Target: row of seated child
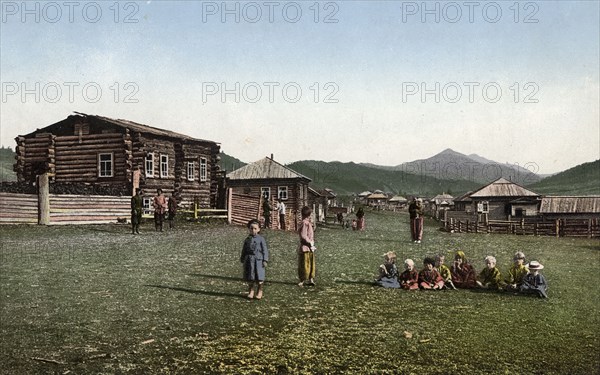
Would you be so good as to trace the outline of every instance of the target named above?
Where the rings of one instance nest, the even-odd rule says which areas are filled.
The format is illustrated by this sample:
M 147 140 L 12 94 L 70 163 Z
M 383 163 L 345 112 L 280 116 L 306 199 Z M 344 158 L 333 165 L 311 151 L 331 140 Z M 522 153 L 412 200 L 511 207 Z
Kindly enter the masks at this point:
M 405 270 L 400 274 L 396 265 L 396 254 L 390 251 L 384 254 L 384 262 L 379 268 L 379 275 L 375 284 L 388 288 L 400 288 L 408 290 L 430 290 L 453 289 L 461 288 L 466 289 L 476 288 L 494 290 L 503 290 L 512 292 L 531 293 L 547 299 L 547 284 L 543 275 L 538 272 L 544 267 L 538 261 L 532 261 L 525 265 L 525 255 L 521 252 L 517 252 L 514 257 L 514 261 L 504 281 L 499 270 L 496 266 L 496 258 L 488 255 L 485 259 L 486 267 L 477 275 L 476 271 L 466 258 L 464 252 L 457 250 L 452 267 L 444 265 L 444 255 L 439 255 L 434 258 L 428 257 L 423 260 L 424 267 L 420 272 L 415 269 L 415 265 L 413 259 L 406 259 L 404 263 Z

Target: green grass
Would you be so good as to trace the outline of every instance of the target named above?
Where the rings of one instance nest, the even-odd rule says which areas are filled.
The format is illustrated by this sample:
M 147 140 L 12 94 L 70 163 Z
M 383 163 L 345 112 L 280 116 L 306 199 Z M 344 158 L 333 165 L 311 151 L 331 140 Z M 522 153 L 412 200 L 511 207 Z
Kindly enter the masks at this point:
M 334 226 L 317 229 L 317 287 L 297 288 L 295 273 L 297 235 L 268 230 L 264 231 L 272 254 L 263 301 L 245 300 L 239 258 L 245 228 L 221 225 L 181 225 L 175 232 L 151 233 L 149 223 L 140 237 L 128 234 L 128 227 L 115 225 L 74 227 L 0 226 L 2 241 L 0 272 L 0 374 L 66 373 L 77 374 L 101 373 L 164 374 L 218 373 L 229 374 L 295 373 L 516 374 L 593 374 L 599 371 L 600 321 L 598 311 L 600 272 L 598 240 L 500 235 L 450 234 L 439 231 L 433 222 L 426 226 L 424 242 L 419 246 L 409 242 L 407 215 L 367 212 L 366 232 L 346 231 Z M 419 263 L 427 255 L 463 249 L 479 270 L 487 253 L 496 255 L 502 270 L 508 267 L 514 251 L 521 250 L 547 267 L 543 271 L 550 285 L 549 300 L 500 293 L 479 293 L 470 291 L 412 292 L 371 287 L 370 283 L 385 251 L 396 250 L 400 259 L 411 257 Z

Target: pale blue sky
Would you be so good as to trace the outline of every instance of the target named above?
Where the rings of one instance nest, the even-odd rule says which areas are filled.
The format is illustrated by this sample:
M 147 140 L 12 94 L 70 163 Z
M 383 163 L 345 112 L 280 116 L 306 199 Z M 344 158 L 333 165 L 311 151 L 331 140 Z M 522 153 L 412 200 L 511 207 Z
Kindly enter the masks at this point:
M 474 153 L 500 162 L 537 164 L 541 173 L 556 172 L 600 157 L 599 83 L 599 1 L 476 2 L 471 23 L 465 2 L 426 2 L 428 9 L 440 8 L 440 23 L 430 13 L 422 23 L 423 2 L 379 1 L 317 2 L 319 22 L 315 23 L 315 1 L 279 2 L 269 22 L 267 2 L 227 2 L 229 9 L 240 8 L 240 23 L 230 14 L 221 22 L 222 2 L 178 1 L 119 2 L 119 15 L 115 23 L 115 2 L 75 2 L 72 23 L 64 2 L 26 2 L 2 1 L 1 54 L 2 108 L 0 114 L 0 144 L 14 147 L 14 137 L 61 120 L 75 111 L 131 120 L 222 143 L 222 150 L 249 163 L 272 153 L 283 163 L 306 159 L 350 161 L 392 165 L 430 156 L 448 147 L 467 154 Z M 255 104 L 252 86 L 237 104 L 231 94 L 222 102 L 220 94 L 203 97 L 203 87 L 209 83 L 234 88 L 237 81 L 243 86 L 256 81 L 264 94 Z M 440 84 L 440 100 L 437 104 L 433 95 L 403 95 L 410 84 L 431 89 Z M 289 82 L 303 90 L 298 103 L 287 103 L 280 89 Z M 82 86 L 91 83 L 102 90 L 102 96 L 93 104 L 83 96 Z M 288 22 L 282 15 L 284 5 L 293 19 L 296 9 L 303 11 L 297 23 Z M 39 81 L 40 101 L 36 103 L 34 94 L 21 95 L 23 87 L 34 91 Z M 272 103 L 268 100 L 269 88 L 263 82 L 277 82 Z M 487 101 L 498 86 L 503 94 L 495 104 Z M 336 88 L 337 103 L 324 103 L 324 98 Z M 474 82 L 474 98 L 471 104 L 465 82 Z M 76 82 L 72 101 L 64 82 Z M 257 5 L 263 14 L 254 24 L 243 18 L 254 18 Z M 457 23 L 450 22 L 458 6 L 463 15 Z M 56 97 L 51 81 L 62 87 L 61 97 Z M 315 82 L 319 82 L 319 103 L 314 103 Z M 499 8 L 502 12 L 496 23 L 488 22 Z M 462 90 L 462 97 L 454 104 L 456 85 Z M 138 103 L 123 102 L 129 92 Z M 115 104 L 115 82 L 119 82 L 119 98 Z M 137 23 L 122 22 L 128 13 Z M 322 22 L 328 13 L 337 23 Z M 538 103 L 524 103 L 527 93 Z M 481 87 L 492 86 L 485 98 Z M 536 23 L 523 23 L 528 14 Z M 515 104 L 516 82 L 520 96 Z M 103 15 L 95 17 L 98 7 Z M 519 23 L 514 20 L 517 7 Z M 81 13 L 86 8 L 88 20 Z

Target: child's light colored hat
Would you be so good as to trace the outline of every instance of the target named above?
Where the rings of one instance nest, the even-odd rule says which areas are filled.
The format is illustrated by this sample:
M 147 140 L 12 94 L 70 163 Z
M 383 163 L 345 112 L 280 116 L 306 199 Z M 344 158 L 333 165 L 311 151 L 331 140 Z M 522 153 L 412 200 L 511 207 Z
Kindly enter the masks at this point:
M 392 251 L 385 252 L 382 256 L 387 259 L 396 259 L 396 253 Z
M 526 266 L 531 270 L 540 270 L 544 268 L 544 266 L 540 263 L 537 261 L 532 261 Z
M 521 259 L 525 259 L 525 256 L 523 252 L 519 251 L 517 252 L 516 252 L 513 258 L 514 260 Z

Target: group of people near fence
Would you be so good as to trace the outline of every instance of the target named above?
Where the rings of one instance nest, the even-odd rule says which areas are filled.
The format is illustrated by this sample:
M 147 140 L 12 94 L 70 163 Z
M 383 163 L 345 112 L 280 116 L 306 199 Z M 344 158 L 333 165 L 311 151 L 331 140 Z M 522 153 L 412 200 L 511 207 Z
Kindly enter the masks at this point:
M 516 252 L 513 258 L 513 262 L 504 278 L 496 265 L 496 257 L 489 255 L 484 258 L 485 266 L 478 274 L 473 266 L 467 259 L 463 251 L 456 251 L 454 261 L 449 268 L 445 263 L 445 256 L 441 254 L 434 257 L 426 257 L 423 261 L 423 267 L 420 271 L 416 270 L 414 261 L 410 259 L 404 260 L 404 270 L 400 273 L 396 264 L 396 253 L 391 251 L 384 254 L 384 263 L 379 266 L 377 279 L 374 284 L 387 288 L 399 288 L 407 290 L 431 290 L 482 289 L 498 291 L 504 291 L 536 295 L 542 298 L 547 298 L 547 284 L 545 278 L 540 272 L 544 267 L 540 262 L 532 260 L 526 265 L 524 252 Z
M 152 205 L 154 212 L 155 231 L 163 232 L 163 224 L 166 218 L 169 225 L 169 229 L 174 229 L 175 218 L 177 211 L 177 199 L 171 194 L 168 198 L 163 194 L 162 189 L 157 189 L 157 192 L 152 201 Z M 131 214 L 132 234 L 140 234 L 139 230 L 142 218 L 144 208 L 143 205 L 143 193 L 141 189 L 137 187 L 136 193 L 131 199 Z

